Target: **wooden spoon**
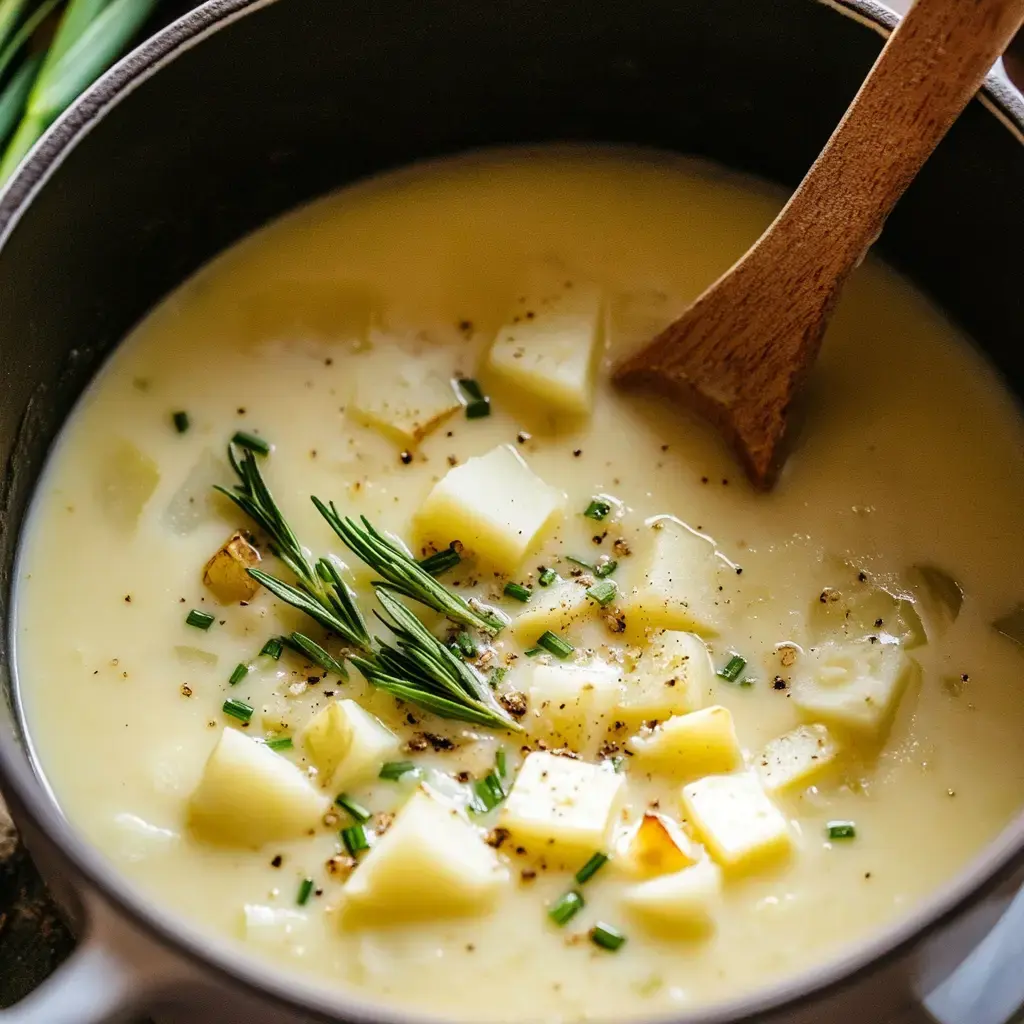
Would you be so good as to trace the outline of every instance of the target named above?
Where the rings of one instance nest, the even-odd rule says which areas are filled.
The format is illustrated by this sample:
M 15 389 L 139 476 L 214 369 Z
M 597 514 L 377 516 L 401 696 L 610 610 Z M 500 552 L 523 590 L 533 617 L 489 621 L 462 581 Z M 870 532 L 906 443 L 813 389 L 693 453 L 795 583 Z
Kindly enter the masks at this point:
M 754 484 L 766 490 L 774 484 L 782 460 L 781 449 L 789 409 L 816 358 L 827 322 L 848 274 L 861 262 L 895 203 L 972 96 L 1024 20 L 1024 0 L 918 0 L 891 37 L 832 137 L 786 206 L 753 247 L 673 324 L 614 371 L 616 382 L 649 384 L 685 400 L 710 419 L 735 447 Z

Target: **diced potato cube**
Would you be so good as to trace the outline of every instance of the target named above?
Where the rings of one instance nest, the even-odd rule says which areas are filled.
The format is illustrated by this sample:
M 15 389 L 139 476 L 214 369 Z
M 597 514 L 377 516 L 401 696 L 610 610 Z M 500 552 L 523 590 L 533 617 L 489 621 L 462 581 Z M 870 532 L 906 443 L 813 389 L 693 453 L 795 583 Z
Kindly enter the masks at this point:
M 547 588 L 538 587 L 534 589 L 531 599 L 505 629 L 505 634 L 514 637 L 524 644 L 532 645 L 541 634 L 548 630 L 558 633 L 564 632 L 577 620 L 593 614 L 600 607 L 586 595 L 587 588 L 574 579 L 558 581 Z
M 318 712 L 302 731 L 300 741 L 319 772 L 324 785 L 339 790 L 377 776 L 382 765 L 397 754 L 400 744 L 398 738 L 374 716 L 365 710 L 354 699 L 335 700 Z
M 734 771 L 743 766 L 743 755 L 737 737 L 731 713 L 727 708 L 717 705 L 683 715 L 671 717 L 648 734 L 635 736 L 628 743 L 634 754 L 633 764 L 648 771 L 664 772 L 679 777 L 691 778 Z
M 636 829 L 624 837 L 614 861 L 617 867 L 636 877 L 645 878 L 678 872 L 696 863 L 700 858 L 700 849 L 682 830 L 675 822 L 661 814 L 646 812 Z
M 518 566 L 544 528 L 562 512 L 566 498 L 564 493 L 548 485 L 535 475 L 511 446 L 501 445 L 483 456 L 472 458 L 452 469 L 433 487 L 417 513 L 417 526 L 424 539 L 446 545 L 455 539 L 500 570 L 511 571 Z
M 535 843 L 540 849 L 553 851 L 566 856 L 586 856 L 605 847 L 612 824 L 624 797 L 625 780 L 623 776 L 589 763 L 543 752 L 532 752 L 525 759 L 504 806 L 499 823 L 524 844 Z
M 888 729 L 897 706 L 909 682 L 918 672 L 917 664 L 898 645 L 860 640 L 849 642 L 827 642 L 809 650 L 799 661 L 792 688 L 792 700 L 808 717 L 869 737 L 882 738 Z
M 755 775 L 748 773 L 708 776 L 683 788 L 683 802 L 688 819 L 701 837 L 716 861 L 727 869 L 746 870 L 763 866 L 783 856 L 791 850 L 793 840 L 787 821 L 767 796 Z
M 221 515 L 227 516 L 234 507 L 226 496 L 214 489 L 218 485 L 230 488 L 235 481 L 232 471 L 227 461 L 207 448 L 203 452 L 167 505 L 162 517 L 165 525 L 175 533 L 182 536 L 188 535 L 205 522 Z
M 453 413 L 462 406 L 450 378 L 450 367 L 443 370 L 438 360 L 427 355 L 415 355 L 376 335 L 371 342 L 371 349 L 354 361 L 355 387 L 348 409 L 349 413 L 402 445 L 415 445 Z
M 682 933 L 686 936 L 704 934 L 712 928 L 714 913 L 720 902 L 722 886 L 722 873 L 718 866 L 708 859 L 682 870 L 650 879 L 627 887 L 623 890 L 621 898 L 624 905 L 649 927 L 658 932 Z
M 567 746 L 579 753 L 588 742 L 606 734 L 621 688 L 621 675 L 618 670 L 598 659 L 586 665 L 532 663 L 524 666 L 517 678 L 517 685 L 528 690 L 530 714 L 523 722 L 532 734 L 547 737 L 557 745 Z
M 261 558 L 251 536 L 239 530 L 231 536 L 206 564 L 203 575 L 203 583 L 223 605 L 252 600 L 261 585 L 247 573 L 247 568 L 259 566 Z
M 717 556 L 714 544 L 708 539 L 677 520 L 660 516 L 651 522 L 647 558 L 641 580 L 626 596 L 620 606 L 632 631 L 654 628 L 691 631 L 703 635 L 716 635 L 723 621 L 723 592 L 719 589 L 727 578 L 725 565 Z
M 665 631 L 653 637 L 648 648 L 641 655 L 634 671 L 626 676 L 619 712 L 622 718 L 631 722 L 642 720 L 661 719 L 698 710 L 714 690 L 714 667 L 704 642 L 694 634 L 675 631 Z
M 225 728 L 206 764 L 200 781 L 190 800 L 189 813 L 191 828 L 203 839 L 227 845 L 258 847 L 270 842 L 298 837 L 316 829 L 330 802 L 316 791 L 302 771 L 286 759 L 235 729 Z
M 518 297 L 508 320 L 499 330 L 488 355 L 488 367 L 517 387 L 545 403 L 546 408 L 577 415 L 589 413 L 591 406 L 596 355 L 603 331 L 601 290 L 595 285 L 553 269 L 536 269 Z
M 301 956 L 309 939 L 310 918 L 307 914 L 293 909 L 254 904 L 245 904 L 242 915 L 243 937 L 250 943 L 268 952 L 283 953 L 293 956 Z
M 770 795 L 807 786 L 834 764 L 839 753 L 839 746 L 825 725 L 818 724 L 801 726 L 768 742 L 757 764 L 763 786 Z
M 160 475 L 156 462 L 129 441 L 118 439 L 100 463 L 97 481 L 98 499 L 108 518 L 115 527 L 123 532 L 133 531 L 145 506 L 159 483 Z
M 346 919 L 363 912 L 375 922 L 472 915 L 489 911 L 509 877 L 496 854 L 456 808 L 426 787 L 421 787 L 400 810 L 388 831 L 377 841 L 344 885 Z

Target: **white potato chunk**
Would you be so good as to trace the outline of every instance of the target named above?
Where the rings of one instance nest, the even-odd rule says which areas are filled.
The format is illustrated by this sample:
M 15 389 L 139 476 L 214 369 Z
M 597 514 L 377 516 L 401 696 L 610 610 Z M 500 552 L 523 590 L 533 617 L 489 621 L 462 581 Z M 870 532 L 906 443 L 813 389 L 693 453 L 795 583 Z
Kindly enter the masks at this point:
M 766 745 L 757 765 L 762 784 L 770 795 L 808 786 L 834 764 L 839 754 L 839 746 L 826 726 L 819 724 L 801 725 L 801 726 L 772 740 Z
M 401 444 L 414 446 L 462 406 L 450 378 L 450 370 L 435 357 L 424 354 L 414 354 L 379 337 L 373 337 L 369 350 L 354 361 L 355 388 L 348 409 L 351 415 Z
M 659 876 L 624 888 L 621 895 L 622 904 L 648 927 L 658 932 L 681 933 L 686 937 L 705 933 L 712 928 L 714 913 L 720 903 L 722 887 L 722 873 L 720 868 L 709 859 L 679 871 Z
M 630 722 L 665 718 L 698 710 L 713 691 L 715 674 L 710 655 L 703 641 L 694 634 L 676 631 L 665 631 L 654 636 L 646 650 L 640 656 L 633 672 L 627 674 L 619 711 L 621 717 Z
M 344 885 L 347 920 L 353 912 L 364 912 L 377 922 L 480 914 L 489 911 L 509 877 L 507 871 L 476 829 L 452 805 L 426 787 L 421 787 L 401 809 L 387 832 L 377 841 Z
M 508 320 L 498 331 L 489 353 L 487 365 L 493 372 L 544 403 L 546 408 L 576 415 L 590 413 L 596 355 L 603 331 L 601 290 L 595 285 L 553 268 L 536 269 L 518 296 Z
M 511 446 L 501 445 L 484 455 L 471 459 L 449 471 L 431 490 L 417 513 L 417 526 L 424 539 L 445 546 L 455 539 L 501 571 L 512 571 L 518 566 L 544 528 L 561 514 L 566 500 L 565 494 L 538 478 Z
M 261 561 L 261 556 L 254 544 L 252 536 L 242 531 L 238 531 L 231 535 L 206 564 L 203 574 L 203 583 L 223 605 L 253 600 L 261 585 L 247 573 L 248 567 L 257 568 Z
M 718 558 L 712 541 L 679 521 L 668 517 L 658 517 L 651 522 L 642 577 L 626 596 L 620 606 L 626 617 L 628 626 L 633 632 L 653 628 L 690 631 L 703 635 L 717 635 L 723 619 L 723 592 L 719 589 L 726 577 L 727 566 Z
M 716 861 L 725 868 L 735 870 L 749 870 L 767 865 L 791 851 L 793 838 L 785 818 L 766 795 L 757 777 L 749 772 L 740 774 L 708 776 L 683 788 L 683 801 L 688 820 L 700 836 Z
M 535 587 L 530 600 L 506 628 L 505 634 L 514 637 L 524 644 L 531 646 L 541 634 L 548 630 L 558 633 L 565 632 L 575 621 L 595 613 L 600 607 L 586 595 L 587 587 L 573 579 L 557 581 L 548 587 Z
M 675 873 L 698 862 L 701 855 L 700 847 L 687 836 L 676 822 L 659 813 L 646 812 L 636 828 L 625 835 L 617 845 L 618 849 L 613 861 L 616 867 L 635 877 L 644 878 Z
M 917 665 L 899 645 L 859 640 L 850 642 L 827 642 L 809 650 L 799 661 L 792 688 L 792 700 L 807 716 L 870 738 L 882 738 L 887 730 L 900 700 L 911 679 L 918 671 Z
M 309 937 L 310 921 L 308 914 L 292 909 L 255 904 L 244 904 L 242 918 L 243 936 L 247 942 L 268 952 L 285 953 L 291 956 L 302 956 Z
M 523 722 L 532 734 L 550 739 L 555 745 L 566 746 L 578 752 L 590 742 L 604 735 L 608 730 L 613 710 L 619 698 L 622 683 L 619 670 L 595 658 L 590 664 L 534 663 L 526 665 L 517 675 L 517 686 L 525 688 L 529 696 L 529 715 Z
M 503 808 L 499 823 L 525 845 L 535 844 L 542 850 L 553 850 L 562 855 L 585 857 L 605 847 L 612 824 L 624 797 L 625 780 L 623 776 L 589 763 L 543 752 L 533 752 L 526 757 Z
M 731 772 L 743 766 L 743 757 L 730 711 L 724 707 L 716 705 L 683 715 L 671 717 L 649 733 L 636 736 L 629 741 L 629 749 L 635 754 L 632 763 L 638 768 L 688 778 Z
M 121 532 L 134 531 L 141 513 L 159 483 L 160 475 L 156 462 L 129 441 L 119 438 L 101 461 L 96 482 L 99 502 L 111 523 Z
M 397 754 L 400 744 L 398 737 L 353 699 L 335 700 L 319 711 L 303 730 L 300 736 L 301 743 L 319 772 L 324 785 L 339 790 L 376 777 L 382 765 Z
M 186 536 L 206 522 L 228 514 L 234 507 L 226 496 L 214 489 L 216 485 L 230 488 L 236 481 L 227 460 L 207 448 L 201 454 L 169 502 L 162 516 L 165 525 L 177 535 Z
M 317 792 L 299 768 L 264 745 L 231 728 L 225 728 L 206 764 L 200 781 L 191 798 L 189 808 L 190 824 L 198 836 L 209 841 L 236 846 L 258 847 L 270 842 L 298 837 L 316 829 L 330 802 Z

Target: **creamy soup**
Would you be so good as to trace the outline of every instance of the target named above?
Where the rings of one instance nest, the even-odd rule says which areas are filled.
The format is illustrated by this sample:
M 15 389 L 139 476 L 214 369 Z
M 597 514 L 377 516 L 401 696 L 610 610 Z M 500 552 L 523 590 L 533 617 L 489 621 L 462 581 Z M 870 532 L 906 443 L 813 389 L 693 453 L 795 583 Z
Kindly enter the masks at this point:
M 111 358 L 68 422 L 39 490 L 20 568 L 17 634 L 23 700 L 41 766 L 70 822 L 155 902 L 311 981 L 440 1015 L 477 1019 L 617 1019 L 708 1004 L 805 968 L 894 920 L 949 879 L 1007 823 L 1024 798 L 1020 651 L 1004 618 L 1020 598 L 1024 430 L 1014 403 L 971 347 L 906 283 L 870 260 L 849 283 L 812 380 L 794 451 L 774 493 L 756 494 L 712 431 L 678 408 L 609 386 L 614 361 L 662 328 L 758 236 L 780 205 L 760 186 L 669 156 L 617 151 L 541 150 L 483 155 L 401 171 L 326 198 L 263 230 L 211 264 L 158 307 Z

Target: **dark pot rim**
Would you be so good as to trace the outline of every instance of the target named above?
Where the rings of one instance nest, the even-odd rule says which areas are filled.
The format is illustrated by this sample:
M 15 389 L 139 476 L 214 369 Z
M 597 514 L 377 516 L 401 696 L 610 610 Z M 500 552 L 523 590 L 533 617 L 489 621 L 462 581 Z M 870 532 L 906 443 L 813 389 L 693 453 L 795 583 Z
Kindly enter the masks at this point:
M 0 779 L 18 805 L 20 815 L 43 835 L 67 867 L 135 927 L 199 968 L 227 978 L 308 1019 L 337 1020 L 340 1012 L 346 1020 L 368 1024 L 405 1024 L 440 1018 L 384 1006 L 356 994 L 331 990 L 264 964 L 217 938 L 208 936 L 149 899 L 126 880 L 65 821 L 44 783 L 22 761 L 19 754 L 0 742 Z M 862 975 L 884 967 L 901 957 L 916 942 L 961 914 L 970 904 L 1008 879 L 1024 862 L 1024 817 L 1022 813 L 947 886 L 889 927 L 824 963 L 738 998 L 690 1013 L 659 1016 L 692 1024 L 753 1024 L 775 1009 L 815 996 L 838 994 Z M 0 249 L 24 212 L 68 154 L 118 101 L 182 52 L 235 21 L 279 0 L 209 0 L 141 45 L 106 74 L 57 120 L 0 194 Z M 990 75 L 978 99 L 1024 144 L 1024 96 L 998 71 Z M 814 0 L 886 37 L 895 25 L 898 16 L 875 0 Z

